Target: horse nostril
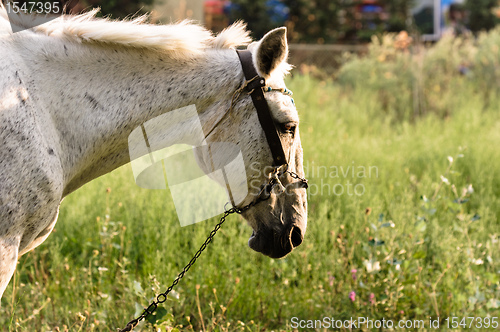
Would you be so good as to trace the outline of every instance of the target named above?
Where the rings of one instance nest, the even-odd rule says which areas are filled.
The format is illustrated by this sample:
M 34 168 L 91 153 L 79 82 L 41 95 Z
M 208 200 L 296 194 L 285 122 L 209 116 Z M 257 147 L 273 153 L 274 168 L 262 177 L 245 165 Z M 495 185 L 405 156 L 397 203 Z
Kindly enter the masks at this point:
M 298 246 L 302 243 L 303 237 L 301 231 L 302 230 L 298 227 L 294 226 L 293 228 L 292 226 L 292 231 L 290 236 L 291 244 L 292 242 L 292 247 L 294 248 Z

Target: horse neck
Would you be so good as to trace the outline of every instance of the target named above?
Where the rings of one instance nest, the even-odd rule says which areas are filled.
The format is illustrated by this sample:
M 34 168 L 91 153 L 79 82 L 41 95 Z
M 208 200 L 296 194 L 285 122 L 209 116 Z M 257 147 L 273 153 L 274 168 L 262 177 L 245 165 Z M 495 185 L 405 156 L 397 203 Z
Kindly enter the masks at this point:
M 64 174 L 66 195 L 93 179 L 129 162 L 128 137 L 133 130 L 145 122 L 167 112 L 194 104 L 205 132 L 227 108 L 232 94 L 241 83 L 242 75 L 236 52 L 229 50 L 209 50 L 198 57 L 182 60 L 175 60 L 159 52 L 119 47 L 79 44 L 60 41 L 48 50 L 46 46 L 33 60 L 32 73 L 38 96 L 45 111 L 50 113 L 59 141 L 57 145 Z M 170 142 L 192 144 L 188 136 L 176 130 L 178 137 L 171 137 Z M 208 107 L 218 101 L 226 101 L 223 107 Z M 183 127 L 183 131 L 192 129 Z M 40 61 L 39 57 L 47 61 Z

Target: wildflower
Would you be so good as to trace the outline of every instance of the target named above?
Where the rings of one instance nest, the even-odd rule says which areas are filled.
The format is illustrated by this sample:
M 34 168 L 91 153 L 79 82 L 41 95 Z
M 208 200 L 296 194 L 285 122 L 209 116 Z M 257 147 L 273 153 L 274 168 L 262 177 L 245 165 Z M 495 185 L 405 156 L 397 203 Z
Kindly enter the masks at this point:
M 352 279 L 355 280 L 357 279 L 356 272 L 357 274 L 357 269 L 353 268 L 351 271 Z
M 332 276 L 330 272 L 328 272 L 329 279 L 329 283 L 330 287 L 333 287 L 334 282 L 335 278 L 336 277 Z
M 352 290 L 349 294 L 349 299 L 353 302 L 355 301 L 356 297 L 356 293 L 353 291 Z
M 472 184 L 469 184 L 467 188 L 467 192 L 468 194 L 472 194 L 474 192 L 474 188 L 473 188 Z
M 369 301 L 371 305 L 374 305 L 375 303 L 375 297 L 374 293 L 370 293 L 369 297 Z
M 86 320 L 86 317 L 79 312 L 77 314 L 78 319 L 83 322 Z
M 448 179 L 442 175 L 440 177 L 442 182 L 448 185 L 450 185 L 450 183 Z
M 480 258 L 478 259 L 472 259 L 472 263 L 476 265 L 481 265 L 485 262 Z
M 413 38 L 409 36 L 407 32 L 403 30 L 396 36 L 394 42 L 394 46 L 396 49 L 404 51 L 408 49 L 411 44 L 412 44 Z
M 365 260 L 364 263 L 364 264 L 366 268 L 368 273 L 377 272 L 381 269 L 380 264 L 380 262 L 376 261 L 374 262 Z

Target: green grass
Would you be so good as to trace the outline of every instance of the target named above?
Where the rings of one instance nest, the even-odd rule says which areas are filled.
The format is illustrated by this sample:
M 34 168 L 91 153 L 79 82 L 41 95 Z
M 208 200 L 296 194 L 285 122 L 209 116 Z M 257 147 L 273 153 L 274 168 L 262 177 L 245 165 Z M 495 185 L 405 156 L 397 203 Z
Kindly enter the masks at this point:
M 433 113 L 408 121 L 383 111 L 376 91 L 344 87 L 332 82 L 320 82 L 308 76 L 296 76 L 288 81 L 301 114 L 301 136 L 310 183 L 308 230 L 303 244 L 284 260 L 272 260 L 250 250 L 246 244 L 251 230 L 239 216 L 231 216 L 193 268 L 175 289 L 175 294 L 166 303 L 156 324 L 160 329 L 253 331 L 264 330 L 291 330 L 291 318 L 310 319 L 364 317 L 389 320 L 441 318 L 441 327 L 446 317 L 476 317 L 499 316 L 500 296 L 500 171 L 500 116 L 494 102 L 486 104 L 482 95 L 474 89 L 475 82 L 464 77 L 452 101 L 453 108 L 446 117 Z M 55 230 L 44 244 L 21 258 L 15 275 L 3 297 L 0 312 L 0 331 L 117 331 L 159 292 L 164 291 L 201 244 L 215 223 L 216 219 L 180 228 L 168 191 L 139 189 L 134 183 L 130 166 L 125 166 L 88 184 L 64 200 Z M 144 331 L 154 330 L 150 324 L 142 326 Z M 348 297 L 355 291 L 355 302 Z M 462 193 L 471 184 L 473 189 Z

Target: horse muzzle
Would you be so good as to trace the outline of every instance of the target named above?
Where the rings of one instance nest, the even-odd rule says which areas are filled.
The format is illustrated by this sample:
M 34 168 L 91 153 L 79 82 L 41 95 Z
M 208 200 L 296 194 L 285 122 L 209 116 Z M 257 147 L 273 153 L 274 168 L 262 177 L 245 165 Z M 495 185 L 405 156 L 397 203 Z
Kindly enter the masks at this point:
M 302 230 L 298 225 L 293 225 L 284 228 L 280 233 L 269 229 L 262 229 L 258 231 L 254 231 L 248 242 L 249 247 L 254 250 L 272 258 L 281 258 L 285 256 L 302 243 L 305 233 L 305 229 Z

